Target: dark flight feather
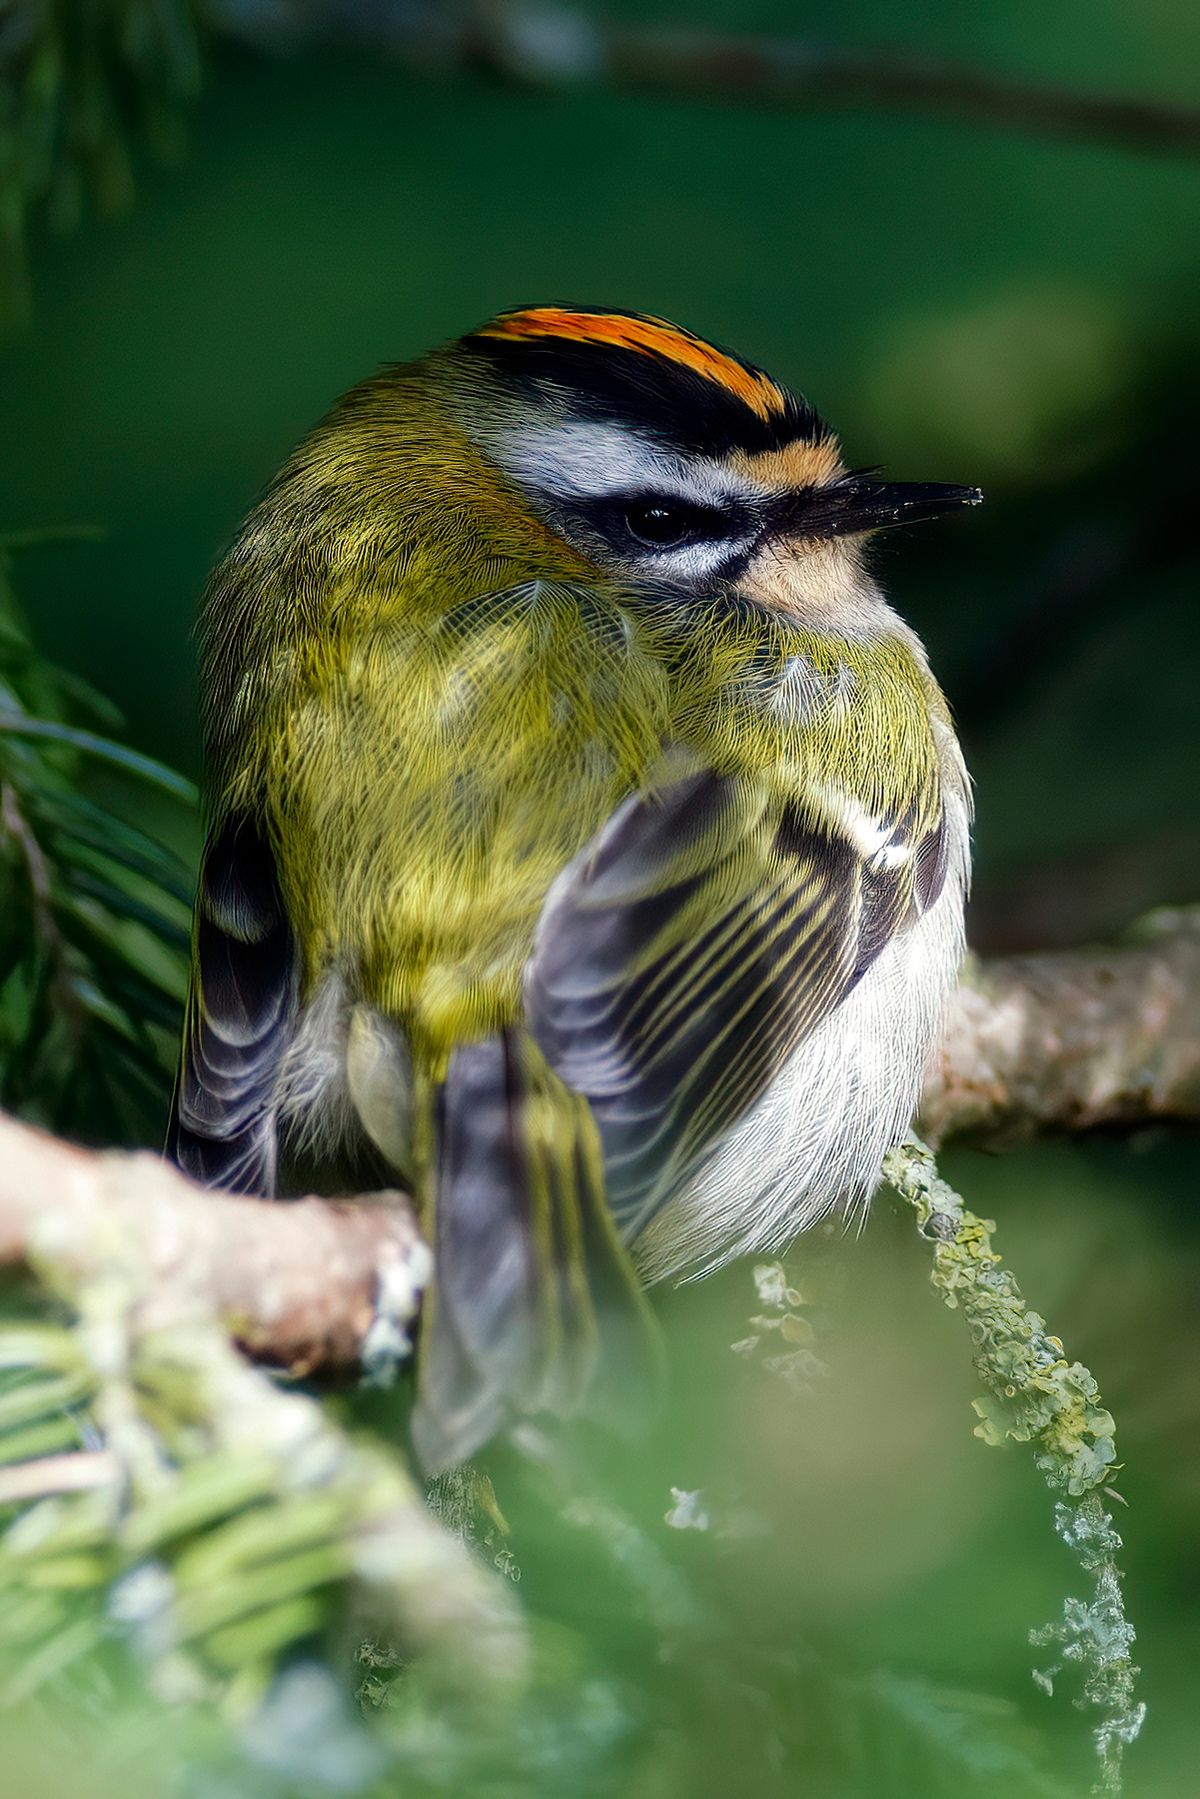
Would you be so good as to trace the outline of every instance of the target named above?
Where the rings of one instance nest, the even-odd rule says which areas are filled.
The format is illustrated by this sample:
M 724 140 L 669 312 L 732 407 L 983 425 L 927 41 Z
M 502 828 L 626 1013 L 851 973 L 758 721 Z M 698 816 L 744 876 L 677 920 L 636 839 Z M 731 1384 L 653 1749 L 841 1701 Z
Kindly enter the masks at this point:
M 510 1417 L 528 1412 L 570 1413 L 597 1377 L 601 1334 L 609 1380 L 619 1370 L 623 1389 L 613 1416 L 628 1415 L 630 1370 L 643 1392 L 653 1353 L 644 1302 L 606 1210 L 603 1167 L 596 1127 L 585 1100 L 565 1089 L 525 1030 L 511 1029 L 456 1050 L 436 1104 L 438 1151 L 433 1200 L 433 1236 L 437 1277 L 423 1301 L 413 1444 L 423 1469 L 430 1475 L 467 1457 Z
M 275 1193 L 277 1153 L 274 1095 L 280 1062 L 288 1042 L 297 1007 L 296 956 L 268 841 L 255 822 L 241 815 L 227 820 L 210 839 L 204 852 L 197 898 L 193 972 L 186 1012 L 182 1058 L 166 1149 L 182 1169 L 207 1185 L 268 1196 Z

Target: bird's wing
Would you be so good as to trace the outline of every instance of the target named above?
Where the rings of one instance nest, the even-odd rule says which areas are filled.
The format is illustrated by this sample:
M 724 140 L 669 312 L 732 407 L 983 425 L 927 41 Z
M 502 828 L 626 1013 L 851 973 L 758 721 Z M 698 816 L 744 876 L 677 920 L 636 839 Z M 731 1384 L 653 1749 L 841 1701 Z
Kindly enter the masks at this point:
M 291 1033 L 297 1006 L 296 957 L 269 843 L 259 825 L 244 816 L 234 816 L 211 835 L 204 851 L 196 905 L 193 967 L 185 1019 L 181 1062 L 166 1149 L 181 1168 L 205 1184 L 270 1196 L 275 1188 L 277 1150 L 274 1099 L 278 1069 Z
M 591 1103 L 603 1143 L 608 1198 L 623 1237 L 636 1236 L 665 1194 L 760 1096 L 800 1040 L 841 1003 L 888 942 L 937 897 L 947 872 L 946 825 L 935 788 L 926 804 L 903 817 L 875 818 L 783 797 L 760 777 L 691 770 L 630 798 L 557 882 L 547 902 L 527 976 L 526 1001 L 530 1027 L 556 1074 Z

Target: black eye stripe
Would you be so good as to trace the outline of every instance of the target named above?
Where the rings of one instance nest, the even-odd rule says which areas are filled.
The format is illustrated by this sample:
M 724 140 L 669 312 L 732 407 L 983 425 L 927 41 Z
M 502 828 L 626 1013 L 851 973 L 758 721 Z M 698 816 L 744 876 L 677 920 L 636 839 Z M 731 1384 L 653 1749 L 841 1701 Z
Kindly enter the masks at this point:
M 720 544 L 740 542 L 753 530 L 754 523 L 745 508 L 736 504 L 710 505 L 668 493 L 642 492 L 583 502 L 577 510 L 590 526 L 617 550 L 663 553 L 702 543 Z
M 625 557 L 663 556 L 701 545 L 725 551 L 725 559 L 742 562 L 756 545 L 777 538 L 807 538 L 817 541 L 879 528 L 886 523 L 898 522 L 919 504 L 946 510 L 941 494 L 964 495 L 965 490 L 879 483 L 851 473 L 829 483 L 760 496 L 708 502 L 662 490 L 644 489 L 562 502 L 564 518 L 571 518 L 610 550 Z

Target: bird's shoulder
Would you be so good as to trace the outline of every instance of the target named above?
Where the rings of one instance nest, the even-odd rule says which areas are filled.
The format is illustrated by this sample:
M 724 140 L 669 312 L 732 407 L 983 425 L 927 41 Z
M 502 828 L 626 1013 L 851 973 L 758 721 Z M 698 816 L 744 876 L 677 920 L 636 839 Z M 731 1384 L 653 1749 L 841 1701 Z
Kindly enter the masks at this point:
M 669 676 L 671 737 L 690 751 L 697 763 L 721 774 L 756 777 L 789 804 L 859 843 L 890 822 L 935 827 L 948 789 L 965 792 L 965 777 L 948 711 L 917 638 L 897 621 L 895 630 L 857 637 L 745 606 L 693 610 L 686 631 L 668 621 L 651 621 L 644 627 Z

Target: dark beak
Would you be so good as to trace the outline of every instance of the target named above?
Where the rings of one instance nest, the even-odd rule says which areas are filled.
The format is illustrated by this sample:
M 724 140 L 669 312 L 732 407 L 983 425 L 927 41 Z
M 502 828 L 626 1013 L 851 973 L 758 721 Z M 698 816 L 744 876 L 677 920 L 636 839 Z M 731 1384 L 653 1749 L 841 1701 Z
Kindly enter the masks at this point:
M 981 504 L 984 496 L 979 488 L 936 483 L 883 482 L 857 474 L 810 492 L 796 509 L 794 524 L 811 536 L 824 537 L 859 534 L 890 527 L 927 520 L 958 509 Z

